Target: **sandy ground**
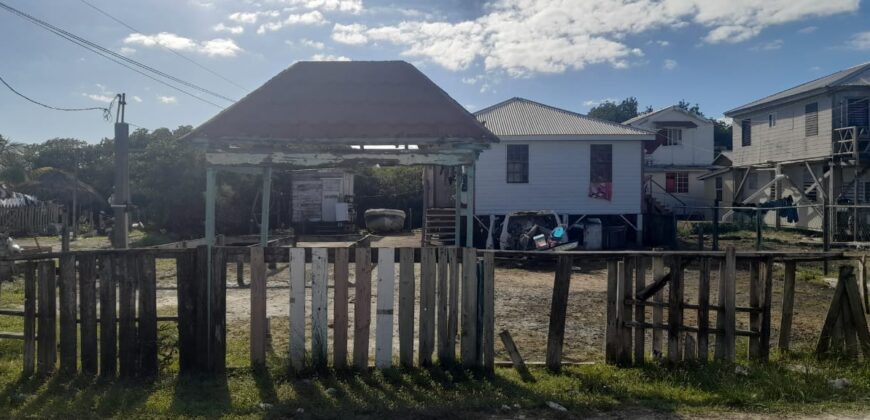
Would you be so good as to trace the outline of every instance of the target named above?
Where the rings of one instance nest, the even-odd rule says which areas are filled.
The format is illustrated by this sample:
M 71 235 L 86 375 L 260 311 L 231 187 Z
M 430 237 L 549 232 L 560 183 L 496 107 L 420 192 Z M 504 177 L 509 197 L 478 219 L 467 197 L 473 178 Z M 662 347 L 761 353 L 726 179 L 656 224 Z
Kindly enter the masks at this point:
M 543 361 L 545 357 L 553 279 L 553 267 L 513 268 L 500 264 L 496 271 L 495 319 L 497 332 L 506 329 L 510 331 L 526 361 Z M 569 298 L 565 337 L 564 361 L 586 361 L 599 359 L 603 352 L 606 317 L 606 272 L 601 262 L 576 261 L 572 277 Z M 832 295 L 832 289 L 817 282 L 799 281 L 796 290 L 796 306 L 793 325 L 792 342 L 797 346 L 811 346 L 817 338 Z M 286 349 L 289 333 L 289 273 L 285 264 L 279 264 L 276 270 L 269 271 L 267 279 L 267 316 L 271 318 L 273 344 L 276 349 Z M 231 332 L 246 334 L 249 317 L 250 294 L 248 288 L 238 288 L 235 283 L 235 263 L 228 266 L 227 319 Z M 167 265 L 160 271 L 159 284 L 168 290 L 158 290 L 158 305 L 162 313 L 174 313 L 176 304 L 174 285 L 174 267 Z M 772 341 L 774 345 L 778 341 L 782 286 L 782 268 L 778 266 L 775 272 L 773 304 Z M 685 297 L 687 302 L 697 303 L 698 267 L 690 266 L 685 273 Z M 748 306 L 748 267 L 740 267 L 737 290 L 738 306 Z M 374 356 L 376 286 L 377 266 L 373 271 L 370 355 Z M 349 340 L 353 341 L 354 286 L 354 268 L 350 267 L 349 311 L 350 315 Z M 332 274 L 330 265 L 329 302 L 329 328 L 330 352 L 332 348 Z M 711 305 L 716 303 L 718 268 L 714 266 L 711 275 Z M 310 305 L 311 293 L 309 276 L 307 283 L 306 332 L 310 339 Z M 393 322 L 394 356 L 398 354 L 398 324 L 396 315 Z M 696 311 L 687 309 L 684 314 L 687 325 L 695 325 Z M 748 329 L 748 314 L 738 314 L 738 328 Z M 496 346 L 496 359 L 508 360 L 500 341 Z M 419 319 L 419 299 L 415 304 L 415 336 L 418 331 Z M 419 292 L 419 265 L 416 265 L 416 288 Z M 394 308 L 398 308 L 398 290 L 395 289 Z M 715 313 L 711 313 L 711 324 L 715 325 Z M 651 320 L 652 313 L 650 308 L 645 316 Z M 647 333 L 647 347 L 651 341 L 651 334 Z M 250 278 L 246 266 L 245 283 Z

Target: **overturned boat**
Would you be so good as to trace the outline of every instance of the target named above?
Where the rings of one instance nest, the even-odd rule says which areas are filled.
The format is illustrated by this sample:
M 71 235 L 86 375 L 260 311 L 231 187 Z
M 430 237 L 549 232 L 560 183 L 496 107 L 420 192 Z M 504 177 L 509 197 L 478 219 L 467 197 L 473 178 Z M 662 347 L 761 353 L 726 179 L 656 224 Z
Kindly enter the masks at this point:
M 404 226 L 406 216 L 404 211 L 395 209 L 370 209 L 365 211 L 364 216 L 366 227 L 370 232 L 381 234 L 401 232 Z

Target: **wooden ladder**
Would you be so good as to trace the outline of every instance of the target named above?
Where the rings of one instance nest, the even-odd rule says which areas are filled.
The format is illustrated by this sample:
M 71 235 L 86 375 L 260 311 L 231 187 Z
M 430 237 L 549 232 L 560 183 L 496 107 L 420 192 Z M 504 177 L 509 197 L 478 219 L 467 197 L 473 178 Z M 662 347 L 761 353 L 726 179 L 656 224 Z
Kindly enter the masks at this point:
M 425 212 L 423 231 L 423 243 L 427 246 L 440 246 L 455 245 L 457 240 L 456 236 L 455 215 L 455 208 L 428 208 Z

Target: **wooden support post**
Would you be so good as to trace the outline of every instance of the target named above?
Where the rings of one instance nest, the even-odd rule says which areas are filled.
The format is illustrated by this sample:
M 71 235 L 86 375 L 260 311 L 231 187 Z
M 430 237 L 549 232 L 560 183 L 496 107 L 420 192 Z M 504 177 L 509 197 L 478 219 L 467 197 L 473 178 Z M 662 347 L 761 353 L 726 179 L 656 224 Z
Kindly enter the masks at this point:
M 796 266 L 794 261 L 786 261 L 785 266 L 781 324 L 779 342 L 779 350 L 784 353 L 789 351 L 789 346 L 794 308 L 795 282 Z
M 645 329 L 641 326 L 637 326 L 634 330 L 634 364 L 643 364 L 645 360 Z M 642 257 L 637 257 L 636 261 L 635 284 L 635 293 L 639 292 L 645 288 L 646 260 Z M 646 322 L 646 309 L 644 305 L 636 304 L 634 308 L 634 321 L 641 325 Z
M 265 330 L 265 326 L 267 314 L 266 305 L 266 271 L 264 253 L 264 249 L 262 246 L 250 247 L 250 265 L 251 269 L 250 292 L 250 359 L 251 367 L 255 369 L 260 369 L 264 367 L 266 359 Z
M 568 301 L 573 258 L 569 255 L 559 255 L 557 262 L 557 266 L 554 281 L 549 322 L 546 359 L 547 368 L 552 372 L 559 372 L 561 367 L 561 361 Z
M 484 253 L 483 277 L 482 282 L 483 297 L 482 301 L 483 323 L 482 329 L 483 335 L 483 363 L 485 371 L 490 376 L 494 374 L 494 350 L 495 346 L 494 321 L 494 282 L 495 266 L 494 253 L 490 251 Z
M 462 360 L 462 366 L 466 368 L 476 367 L 478 358 L 477 349 L 477 312 L 478 307 L 477 290 L 477 265 L 476 250 L 472 248 L 462 248 L 462 268 L 463 272 L 462 293 L 462 310 L 461 314 L 462 322 L 460 349 Z
M 475 204 L 475 185 L 476 181 L 475 168 L 475 163 L 471 163 L 467 168 L 467 179 L 466 210 L 466 247 L 470 248 L 474 248 L 474 226 Z
M 96 279 L 97 275 L 96 258 L 95 254 L 86 254 L 78 257 L 80 299 L 79 297 L 79 309 L 81 321 L 80 331 L 81 353 L 81 371 L 87 375 L 96 375 L 98 370 L 97 316 L 96 311 Z
M 675 256 L 672 261 L 671 268 L 672 275 L 669 289 L 668 312 L 668 361 L 671 363 L 677 363 L 682 360 L 681 353 L 681 342 L 680 329 L 683 324 L 683 283 L 682 261 L 681 257 Z
M 76 320 L 77 316 L 76 305 L 76 270 L 74 254 L 64 254 L 60 259 L 60 280 L 59 284 L 60 302 L 60 365 L 59 372 L 68 375 L 77 373 L 77 329 Z
M 328 260 L 327 249 L 323 248 L 314 248 L 312 251 L 312 261 L 311 265 L 312 269 L 312 302 L 311 306 L 312 310 L 311 317 L 312 322 L 311 345 L 312 364 L 317 369 L 325 369 L 327 365 L 328 345 L 328 309 L 327 280 Z
M 520 375 L 522 380 L 526 382 L 534 382 L 534 378 L 527 368 L 521 355 L 508 330 L 503 330 L 499 335 L 505 348 L 511 359 L 514 368 Z
M 419 327 L 419 344 L 418 348 L 419 354 L 419 366 L 425 366 L 431 365 L 435 341 L 435 323 L 436 301 L 435 297 L 436 281 L 436 259 L 435 248 L 426 247 L 421 249 L 421 259 L 420 304 Z
M 661 358 L 663 353 L 662 342 L 663 344 L 663 337 L 662 330 L 657 328 L 652 330 L 652 355 L 654 359 Z M 652 271 L 654 283 L 660 281 L 664 276 L 664 261 L 662 257 L 652 257 Z M 655 305 L 652 311 L 652 322 L 656 325 L 660 325 L 664 323 L 663 308 L 661 305 Z M 663 303 L 664 290 L 658 290 L 653 297 L 653 302 L 657 304 Z
M 393 320 L 395 273 L 395 248 L 378 248 L 377 302 L 376 311 L 376 336 L 375 361 L 377 369 L 386 369 L 392 366 Z
M 607 321 L 605 339 L 605 355 L 606 363 L 611 364 L 616 364 L 618 359 L 619 347 L 619 339 L 618 328 L 619 324 L 618 313 L 618 293 L 619 289 L 618 262 L 615 260 L 607 260 L 607 271 L 608 277 L 606 301 L 606 315 Z
M 348 304 L 349 248 L 338 248 L 335 250 L 334 269 L 334 297 L 333 301 L 334 311 L 334 328 L 333 347 L 334 365 L 335 369 L 343 369 L 347 367 L 348 331 L 349 320 L 348 313 Z
M 36 264 L 33 262 L 26 262 L 24 268 L 24 321 L 23 319 L 24 334 L 23 377 L 31 376 L 35 370 L 36 336 Z
M 763 280 L 763 299 L 761 304 L 760 344 L 760 349 L 759 357 L 762 362 L 766 362 L 769 360 L 771 328 L 771 312 L 773 288 L 773 281 L 774 261 L 770 257 L 765 260 L 762 282 Z
M 138 377 L 155 377 L 158 372 L 157 312 L 156 299 L 156 266 L 154 256 L 142 254 L 138 256 L 139 269 L 137 278 L 138 282 L 138 313 L 137 336 L 139 344 Z
M 760 311 L 762 306 L 762 287 L 760 262 L 753 260 L 750 264 L 749 293 L 749 301 L 750 307 L 756 310 L 750 313 L 750 321 L 749 326 L 751 331 L 757 334 L 761 331 L 761 315 Z M 758 360 L 760 357 L 760 335 L 749 336 L 749 360 Z
M 399 349 L 400 365 L 405 368 L 413 368 L 414 332 L 415 284 L 414 261 L 414 248 L 401 248 L 399 252 L 400 256 L 399 305 L 399 317 L 398 321 L 399 335 Z
M 697 316 L 698 322 L 698 328 L 697 343 L 698 349 L 697 354 L 701 363 L 706 363 L 708 359 L 709 347 L 709 305 L 710 283 L 710 260 L 707 258 L 702 258 L 700 262 L 698 297 L 698 312 Z
M 292 369 L 298 372 L 304 369 L 305 351 L 305 272 L 306 265 L 304 248 L 291 248 L 289 251 L 290 285 L 289 309 L 290 327 L 290 340 L 289 344 L 290 362 Z
M 364 247 L 358 247 L 355 251 L 355 294 L 354 317 L 354 331 L 353 362 L 356 369 L 361 370 L 368 370 L 371 305 L 371 252 L 370 248 Z

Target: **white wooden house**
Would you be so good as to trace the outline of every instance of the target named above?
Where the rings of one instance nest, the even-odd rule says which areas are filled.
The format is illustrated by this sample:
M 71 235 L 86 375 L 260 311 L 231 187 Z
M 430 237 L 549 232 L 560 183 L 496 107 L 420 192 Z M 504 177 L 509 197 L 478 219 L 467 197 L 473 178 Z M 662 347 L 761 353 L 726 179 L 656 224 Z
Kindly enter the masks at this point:
M 714 122 L 676 106 L 672 106 L 641 115 L 622 123 L 623 124 L 656 132 L 656 141 L 647 143 L 644 165 L 645 175 L 645 193 L 649 199 L 658 201 L 658 208 L 665 208 L 680 216 L 696 218 L 706 216 L 707 211 L 703 209 L 714 204 L 706 198 L 704 182 L 698 178 L 709 171 L 714 157 Z
M 570 226 L 589 218 L 600 219 L 604 225 L 625 227 L 629 237 L 641 241 L 643 222 L 642 211 L 643 143 L 655 139 L 654 132 L 601 120 L 521 98 L 513 98 L 476 112 L 476 117 L 502 141 L 481 153 L 477 165 L 474 201 L 475 214 L 483 225 L 497 226 L 506 215 L 515 212 L 547 210 L 559 215 L 563 224 Z

